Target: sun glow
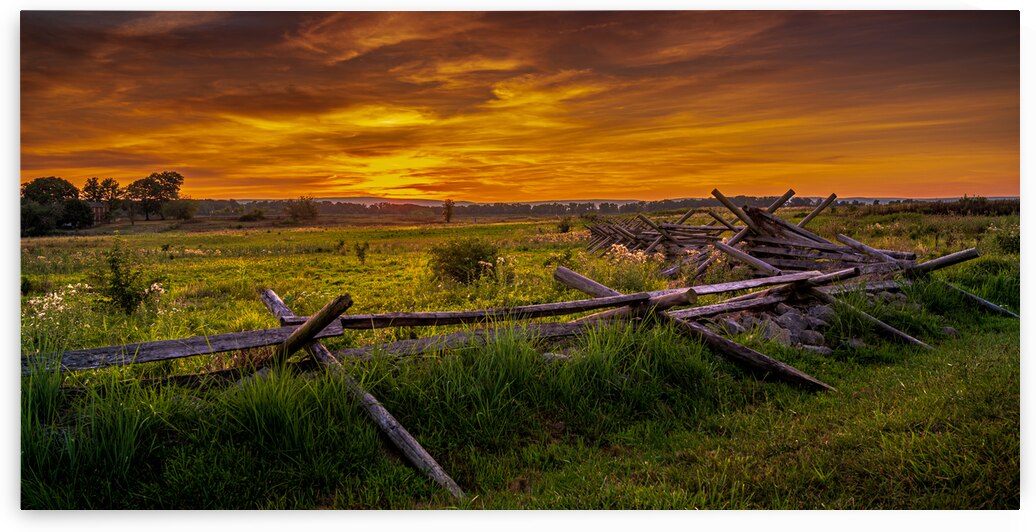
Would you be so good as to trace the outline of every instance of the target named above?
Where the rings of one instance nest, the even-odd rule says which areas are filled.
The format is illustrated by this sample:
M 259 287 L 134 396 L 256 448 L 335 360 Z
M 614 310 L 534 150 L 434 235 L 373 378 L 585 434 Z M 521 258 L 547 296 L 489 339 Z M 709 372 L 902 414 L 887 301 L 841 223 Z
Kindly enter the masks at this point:
M 280 198 L 309 193 L 319 196 L 380 196 L 491 201 L 610 198 L 652 199 L 706 195 L 717 185 L 730 194 L 777 194 L 793 186 L 800 195 L 948 197 L 1019 194 L 1019 41 L 1017 12 L 893 13 L 744 12 L 522 13 L 228 13 L 93 13 L 27 12 L 22 19 L 22 181 L 55 174 L 80 185 L 94 175 L 132 181 L 157 170 L 177 170 L 185 176 L 184 192 L 196 197 Z

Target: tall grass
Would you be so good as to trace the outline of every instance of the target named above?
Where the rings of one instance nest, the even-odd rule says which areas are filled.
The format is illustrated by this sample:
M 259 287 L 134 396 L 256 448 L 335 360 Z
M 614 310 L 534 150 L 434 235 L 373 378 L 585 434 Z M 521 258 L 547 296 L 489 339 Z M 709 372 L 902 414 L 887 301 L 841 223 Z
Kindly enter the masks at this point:
M 403 461 L 378 434 L 338 374 L 275 372 L 265 377 L 208 387 L 145 384 L 138 379 L 237 365 L 233 357 L 177 361 L 64 375 L 40 368 L 23 377 L 21 390 L 22 506 L 26 508 L 409 508 L 413 507 L 520 508 L 723 508 L 1010 507 L 1018 501 L 1017 321 L 981 315 L 938 282 L 922 280 L 904 288 L 913 307 L 871 300 L 859 292 L 842 298 L 938 348 L 929 354 L 890 343 L 852 313 L 839 311 L 828 333 L 835 356 L 811 354 L 746 335 L 739 340 L 838 387 L 839 394 L 814 394 L 749 375 L 666 326 L 606 326 L 560 343 L 543 343 L 523 330 L 503 332 L 491 342 L 419 357 L 376 356 L 347 364 L 347 371 L 374 394 L 476 500 L 456 502 Z M 167 292 L 154 311 L 118 317 L 93 304 L 90 291 L 62 295 L 61 309 L 29 301 L 74 286 L 110 241 L 45 239 L 22 242 L 30 293 L 23 300 L 23 354 L 45 354 L 72 348 L 273 326 L 275 322 L 254 296 L 254 287 L 271 285 L 299 315 L 313 312 L 338 293 L 348 290 L 357 299 L 357 312 L 490 307 L 571 299 L 573 294 L 550 279 L 558 261 L 625 292 L 666 288 L 653 259 L 593 258 L 541 224 L 463 228 L 465 235 L 497 239 L 504 260 L 471 285 L 434 282 L 426 268 L 428 245 L 457 234 L 453 229 L 335 230 L 133 235 L 168 276 Z M 825 231 L 857 235 L 878 248 L 915 249 L 923 259 L 978 240 L 983 258 L 940 272 L 936 276 L 1017 311 L 1020 274 L 1011 236 L 988 229 L 990 218 L 921 217 L 913 213 L 889 213 L 873 219 L 846 217 L 843 213 L 814 223 Z M 431 334 L 446 329 L 357 332 L 326 341 L 331 348 Z M 378 249 L 362 265 L 334 253 L 336 241 L 371 240 Z M 749 275 L 727 267 L 710 268 L 708 283 Z M 945 325 L 960 329 L 961 339 L 948 338 L 937 331 Z M 867 348 L 848 347 L 851 338 L 864 338 Z

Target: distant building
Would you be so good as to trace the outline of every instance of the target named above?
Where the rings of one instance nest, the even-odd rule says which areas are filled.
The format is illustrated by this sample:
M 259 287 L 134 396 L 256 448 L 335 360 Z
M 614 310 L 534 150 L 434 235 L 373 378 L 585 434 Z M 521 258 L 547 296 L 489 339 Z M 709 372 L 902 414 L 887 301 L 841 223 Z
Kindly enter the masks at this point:
M 105 202 L 87 201 L 93 212 L 94 218 L 94 224 L 104 223 L 108 221 L 109 205 Z

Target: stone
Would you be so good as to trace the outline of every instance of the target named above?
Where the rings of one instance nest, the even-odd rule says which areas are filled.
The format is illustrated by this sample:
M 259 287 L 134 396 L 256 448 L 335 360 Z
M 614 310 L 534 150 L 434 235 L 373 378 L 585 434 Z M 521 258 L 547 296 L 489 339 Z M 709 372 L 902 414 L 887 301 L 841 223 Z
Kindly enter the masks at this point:
M 542 355 L 546 362 L 551 363 L 568 361 L 571 357 L 568 355 L 560 353 L 546 352 Z
M 811 316 L 806 316 L 805 318 L 808 328 L 817 330 L 825 328 L 829 325 L 827 321 Z
M 808 352 L 809 352 L 825 356 L 829 356 L 833 354 L 833 350 L 829 348 L 824 346 L 812 345 L 801 345 L 800 348 Z
M 816 331 L 810 330 L 803 330 L 798 334 L 800 342 L 804 344 L 817 345 L 823 346 L 826 342 L 824 335 Z
M 765 321 L 762 330 L 762 334 L 764 338 L 775 341 L 784 345 L 792 345 L 792 335 L 788 330 L 781 327 L 772 321 Z
M 731 336 L 745 333 L 746 329 L 734 320 L 726 319 L 722 319 L 716 323 L 719 329 L 726 335 Z
M 845 344 L 850 348 L 855 350 L 859 350 L 867 348 L 869 346 L 865 342 L 860 339 L 856 338 L 852 338 Z
M 836 314 L 831 305 L 816 305 L 811 307 L 810 307 L 807 314 L 812 317 L 828 322 L 832 321 L 835 317 Z
M 953 338 L 957 338 L 960 336 L 958 331 L 952 327 L 944 327 L 940 329 L 941 333 L 945 335 Z
M 778 314 L 784 314 L 790 312 L 798 312 L 795 308 L 788 305 L 782 302 L 775 307 Z
M 758 329 L 762 329 L 768 321 L 765 315 L 757 316 L 749 315 L 741 324 L 743 328 L 747 330 Z
M 788 330 L 794 335 L 797 335 L 806 329 L 806 324 L 801 314 L 797 311 L 793 310 L 783 314 L 774 319 L 775 323 Z

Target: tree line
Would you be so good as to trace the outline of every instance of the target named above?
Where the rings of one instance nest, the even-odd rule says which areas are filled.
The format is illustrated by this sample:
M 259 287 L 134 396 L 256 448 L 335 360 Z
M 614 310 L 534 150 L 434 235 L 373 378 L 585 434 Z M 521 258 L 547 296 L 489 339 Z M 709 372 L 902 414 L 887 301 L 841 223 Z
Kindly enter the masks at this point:
M 125 211 L 132 222 L 136 216 L 141 215 L 147 220 L 153 215 L 183 219 L 192 217 L 197 207 L 192 200 L 180 197 L 180 189 L 184 181 L 183 175 L 173 171 L 164 171 L 150 174 L 123 187 L 113 178 L 99 179 L 95 177 L 88 179 L 81 190 L 65 179 L 53 176 L 36 178 L 21 185 L 21 232 L 23 236 L 45 234 L 58 229 L 76 229 L 93 225 L 95 220 L 94 209 L 90 202 L 104 206 L 104 217 L 110 222 L 118 210 Z
M 438 206 L 382 202 L 369 204 L 345 202 L 319 201 L 307 195 L 295 200 L 266 200 L 243 202 L 232 200 L 199 200 L 198 213 L 204 215 L 224 215 L 243 214 L 260 211 L 269 214 L 283 212 L 292 217 L 292 213 L 303 214 L 299 211 L 325 215 L 348 214 L 383 215 L 405 215 L 420 217 L 451 219 L 458 216 L 469 217 L 496 215 L 519 216 L 553 215 L 566 216 L 577 216 L 595 214 L 626 214 L 722 206 L 715 198 L 693 198 L 674 200 L 644 201 L 622 203 L 614 202 L 560 202 L 530 203 L 506 202 L 467 204 L 461 204 L 448 199 Z M 730 198 L 735 204 L 766 207 L 778 197 L 734 196 Z M 813 206 L 819 203 L 820 199 L 793 197 L 788 206 Z

